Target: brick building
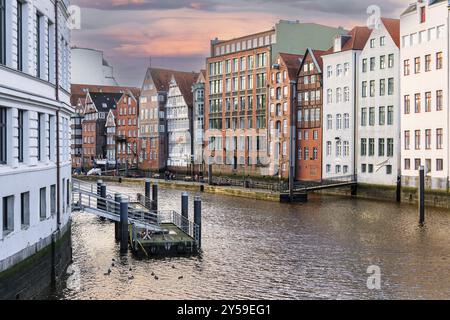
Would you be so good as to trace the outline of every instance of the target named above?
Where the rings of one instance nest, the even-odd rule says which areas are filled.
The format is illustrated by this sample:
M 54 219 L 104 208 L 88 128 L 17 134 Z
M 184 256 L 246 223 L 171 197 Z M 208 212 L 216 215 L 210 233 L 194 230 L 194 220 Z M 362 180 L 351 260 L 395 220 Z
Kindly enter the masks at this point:
M 128 168 L 137 167 L 139 158 L 138 149 L 138 128 L 139 106 L 138 100 L 140 96 L 136 96 L 130 91 L 126 91 L 122 96 L 117 103 L 117 107 L 114 114 L 116 123 L 115 130 L 116 135 L 115 136 L 117 161 L 121 167 L 128 163 Z
M 295 111 L 296 101 L 295 103 L 297 75 L 303 56 L 294 54 L 279 53 L 271 69 L 269 88 L 270 93 L 269 96 L 270 106 L 268 111 L 269 127 L 269 155 L 271 160 L 270 165 L 270 175 L 285 178 L 289 177 L 290 140 L 291 134 L 291 117 Z
M 316 24 L 285 21 L 280 21 L 273 29 L 262 32 L 225 41 L 216 39 L 211 42 L 211 56 L 207 60 L 205 111 L 205 136 L 206 142 L 205 155 L 208 156 L 215 172 L 232 173 L 237 173 L 245 175 L 269 175 L 268 164 L 267 131 L 268 77 L 270 77 L 271 65 L 280 52 L 299 54 L 304 53 L 309 46 L 324 50 L 328 48 L 335 35 L 345 33 L 342 28 L 333 28 Z
M 298 96 L 296 124 L 297 128 L 296 151 L 296 180 L 304 181 L 321 180 L 322 174 L 322 117 L 323 95 L 323 68 L 322 55 L 326 52 L 308 48 L 306 52 L 298 73 L 298 82 L 297 84 Z

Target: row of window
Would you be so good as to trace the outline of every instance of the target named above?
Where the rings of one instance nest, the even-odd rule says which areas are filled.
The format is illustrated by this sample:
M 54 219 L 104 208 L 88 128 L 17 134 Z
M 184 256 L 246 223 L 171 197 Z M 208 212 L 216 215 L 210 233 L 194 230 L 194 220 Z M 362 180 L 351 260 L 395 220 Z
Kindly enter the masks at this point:
M 436 159 L 435 164 L 435 171 L 439 172 L 443 171 L 444 167 L 444 163 L 443 159 Z M 432 159 L 425 159 L 425 166 L 426 174 L 432 172 Z M 404 160 L 404 170 L 411 170 L 411 159 L 407 158 L 405 159 Z M 414 158 L 414 170 L 419 170 L 422 164 L 421 159 L 416 158 L 415 160 Z
M 376 81 L 372 79 L 369 83 L 369 88 L 368 86 L 368 82 L 363 80 L 362 85 L 362 89 L 361 94 L 363 98 L 368 97 L 368 93 L 371 97 L 375 97 L 376 93 Z M 379 82 L 379 96 L 385 96 L 386 94 L 386 79 L 380 79 Z M 387 94 L 390 95 L 394 95 L 394 78 L 389 78 L 387 82 L 388 83 L 387 90 Z
M 385 139 L 380 137 L 378 140 L 378 157 L 383 157 L 385 156 L 390 157 L 394 157 L 394 138 L 389 138 Z M 372 138 L 367 139 L 362 137 L 360 146 L 361 152 L 362 157 L 368 156 L 370 157 L 375 156 L 376 152 L 375 147 L 375 143 L 376 139 Z
M 260 47 L 264 46 L 268 46 L 272 44 L 276 43 L 276 33 L 271 35 L 261 36 L 246 40 L 235 42 L 225 45 L 220 46 L 220 45 L 216 46 L 215 51 L 215 56 L 222 55 L 242 51 L 249 50 Z
M 136 113 L 136 108 L 134 107 L 122 107 L 120 108 L 119 109 L 119 114 L 122 115 L 126 116 L 127 114 L 130 115 L 135 115 Z
M 276 100 L 280 100 L 284 98 L 287 98 L 289 94 L 289 90 L 288 86 L 284 86 L 282 89 L 281 87 L 275 88 L 271 88 L 270 91 L 270 97 L 273 98 L 271 99 L 276 98 Z
M 349 75 L 350 68 L 350 64 L 348 63 L 344 63 L 343 65 L 341 64 L 336 65 L 336 77 L 341 77 L 342 75 L 346 76 Z M 330 78 L 333 76 L 333 66 L 327 66 L 327 77 Z
M 435 94 L 435 111 L 443 111 L 443 90 L 437 90 Z M 422 94 L 417 92 L 414 96 L 414 113 L 420 113 L 422 109 Z M 425 92 L 425 103 L 424 107 L 425 112 L 432 112 L 432 100 L 433 102 L 432 92 Z M 410 95 L 404 95 L 404 114 L 411 114 L 411 99 Z
M 298 151 L 298 159 L 302 159 L 306 161 L 310 161 L 309 160 L 313 161 L 318 160 L 318 148 L 314 147 L 311 149 L 313 150 L 311 156 L 310 153 L 310 148 L 306 147 L 304 148 L 299 148 Z M 285 153 L 284 155 L 286 155 Z
M 253 106 L 253 96 L 248 96 L 247 98 L 244 96 L 237 98 L 225 98 L 225 111 L 230 112 L 232 107 L 233 111 L 238 111 L 239 106 L 241 111 L 245 110 L 247 106 L 247 110 L 252 110 Z M 223 105 L 223 99 L 221 98 L 209 100 L 209 113 L 221 113 Z M 266 104 L 266 95 L 256 95 L 256 109 L 261 111 Z
M 316 90 L 312 91 L 307 91 L 298 94 L 298 100 L 299 104 L 302 104 L 302 102 L 307 103 L 316 101 L 316 102 L 321 100 L 321 90 Z M 349 97 L 349 89 L 348 92 L 346 90 L 346 94 L 348 94 L 348 99 Z
M 386 55 L 381 55 L 379 58 L 379 69 L 382 70 L 386 69 L 386 67 L 391 68 L 395 67 L 394 66 L 394 54 L 389 54 L 387 57 L 387 65 L 386 62 Z M 376 57 L 371 57 L 370 59 L 366 58 L 362 59 L 362 72 L 365 73 L 368 71 L 368 65 L 370 69 L 370 71 L 375 71 L 376 67 Z
M 335 143 L 335 153 L 336 157 L 349 157 L 350 155 L 350 145 L 349 141 L 345 141 L 337 140 Z M 330 157 L 332 154 L 332 143 L 331 141 L 327 141 L 326 146 L 326 156 Z
M 435 70 L 439 70 L 443 69 L 443 52 L 439 52 L 435 54 Z M 422 68 L 421 57 L 418 57 L 414 58 L 414 72 L 415 74 L 419 74 L 421 72 Z M 432 71 L 432 56 L 432 54 L 425 55 L 425 72 L 429 72 Z M 404 72 L 403 71 L 404 76 L 408 76 L 411 72 L 410 67 L 410 60 L 406 59 L 403 66 Z
M 39 194 L 38 209 L 30 208 L 37 203 L 30 202 L 30 192 L 24 192 L 20 194 L 20 199 L 16 199 L 20 202 L 20 222 L 22 230 L 27 229 L 30 225 L 30 217 L 31 213 L 39 213 L 40 222 L 46 220 L 49 216 L 53 217 L 57 213 L 56 196 L 57 192 L 56 185 L 52 185 L 49 187 L 43 187 L 39 189 Z M 14 232 L 16 222 L 15 219 L 15 211 L 14 213 L 16 196 L 12 195 L 10 196 L 6 196 L 1 199 L 2 203 L 1 205 L 2 213 L 3 230 L 2 231 L 4 235 Z M 70 179 L 62 179 L 63 189 L 63 196 L 65 196 L 65 201 L 63 201 L 63 211 L 70 206 Z M 47 196 L 49 190 L 50 202 L 50 206 L 48 209 L 48 200 Z M 51 212 L 47 212 L 49 208 Z
M 118 119 L 117 121 L 117 125 L 120 126 L 124 126 L 128 125 L 129 126 L 133 126 L 131 125 L 137 126 L 137 118 L 131 119 L 130 117 L 127 122 L 126 119 Z
M 361 164 L 361 173 L 367 173 L 371 174 L 374 173 L 374 165 L 372 164 Z M 385 168 L 386 175 L 391 175 L 392 173 L 392 165 L 386 165 Z M 377 172 L 379 171 L 378 169 Z
M 239 151 L 266 151 L 266 141 L 264 136 L 251 136 L 243 137 L 245 136 L 233 137 L 225 137 L 225 149 L 223 150 L 223 138 L 219 136 L 219 137 L 209 137 L 208 150 L 210 151 L 224 151 L 228 152 Z
M 422 30 L 419 32 L 406 35 L 402 37 L 402 48 L 407 47 L 425 43 L 425 42 L 444 38 L 444 31 L 445 25 L 441 25 L 436 27 L 432 27 L 427 30 Z
M 435 139 L 436 144 L 435 147 L 437 150 L 443 149 L 443 128 L 438 128 L 435 132 L 436 140 Z M 432 129 L 425 129 L 425 149 L 429 151 L 432 147 Z M 414 146 L 415 150 L 421 150 L 421 130 L 414 130 Z M 411 133 L 408 129 L 404 133 L 404 146 L 405 150 L 410 150 Z
M 340 166 L 342 165 L 336 165 L 335 167 L 334 174 L 339 174 L 343 173 L 344 174 L 348 174 L 349 170 L 349 167 L 346 165 Z M 325 166 L 327 175 L 333 173 L 331 172 L 332 166 L 329 164 L 328 164 Z
M 350 89 L 349 87 L 346 87 L 342 88 L 336 88 L 336 103 L 347 102 L 351 101 L 350 100 Z M 327 92 L 327 104 L 329 104 L 333 103 L 333 91 L 332 89 L 328 89 Z
M 394 121 L 394 107 L 392 106 L 388 106 L 387 109 L 387 120 L 386 117 L 386 107 L 382 106 L 381 105 L 378 109 L 378 125 L 382 126 L 386 124 L 387 122 L 387 125 L 393 125 Z M 376 117 L 375 112 L 376 111 L 375 107 L 372 107 L 368 108 L 369 112 L 367 112 L 367 108 L 361 108 L 361 126 L 367 126 L 367 124 L 370 126 L 375 126 L 376 121 Z M 370 121 L 367 121 L 367 117 L 368 119 Z
M 347 129 L 351 128 L 350 127 L 350 117 L 348 113 L 345 113 L 342 117 L 342 114 L 337 114 L 336 117 L 336 130 Z M 327 115 L 327 130 L 332 130 L 333 128 L 333 116 L 331 115 Z
M 283 71 L 283 74 L 280 73 L 282 72 L 272 73 L 271 79 L 272 81 L 272 84 L 281 84 L 281 83 L 286 81 L 287 79 L 287 71 Z M 280 61 L 277 62 L 280 64 Z
M 262 68 L 267 66 L 268 62 L 268 57 L 265 52 L 254 55 L 250 55 L 245 57 L 230 59 L 223 61 L 214 62 L 210 63 L 209 68 L 209 72 L 210 76 L 214 76 L 233 73 L 242 72 L 246 70 L 251 70 L 255 68 Z
M 8 161 L 8 147 L 15 142 L 18 149 L 17 159 L 19 163 L 25 162 L 29 156 L 29 129 L 30 115 L 27 110 L 17 109 L 17 126 L 15 126 L 13 132 L 8 131 L 8 125 L 9 117 L 8 113 L 13 111 L 11 109 L 8 111 L 8 108 L 0 107 L 0 164 L 6 164 Z M 37 113 L 37 160 L 39 161 L 43 160 L 44 156 L 48 156 L 49 159 L 53 159 L 56 153 L 53 140 L 55 139 L 54 133 L 56 129 L 55 115 L 48 115 L 46 120 L 46 114 L 42 113 Z M 68 120 L 63 118 L 63 130 L 64 134 L 68 135 Z M 64 141 L 64 148 L 68 147 L 68 143 Z

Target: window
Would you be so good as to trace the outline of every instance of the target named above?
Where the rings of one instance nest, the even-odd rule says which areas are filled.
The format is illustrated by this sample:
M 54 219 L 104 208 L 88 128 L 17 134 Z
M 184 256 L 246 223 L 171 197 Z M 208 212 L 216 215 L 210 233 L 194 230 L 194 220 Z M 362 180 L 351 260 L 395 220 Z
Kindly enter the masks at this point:
M 442 90 L 438 90 L 437 92 L 436 90 L 436 110 L 439 111 L 443 110 L 443 92 Z
M 367 154 L 367 139 L 363 138 L 362 140 L 361 138 L 361 156 L 366 156 Z
M 379 125 L 385 125 L 385 107 L 383 106 L 381 107 L 379 107 Z
M 9 233 L 14 231 L 14 196 L 10 196 L 6 197 L 3 197 L 3 205 L 2 203 L 3 211 L 3 232 L 5 233 Z
M 415 133 L 415 150 L 420 150 L 420 146 L 421 134 L 420 130 L 416 130 Z
M 388 106 L 387 124 L 388 125 L 393 125 L 394 117 L 394 107 L 392 106 Z
M 344 129 L 349 129 L 350 127 L 350 120 L 349 115 L 350 114 L 346 113 L 344 115 Z
M 24 160 L 24 110 L 18 110 L 18 136 L 17 134 L 18 140 L 18 162 L 22 163 Z
M 419 170 L 421 165 L 421 159 L 415 159 L 415 170 Z
M 40 189 L 40 208 L 39 213 L 40 211 L 40 217 L 41 221 L 46 219 L 47 212 L 46 195 L 46 189 L 45 187 Z
M 410 75 L 410 65 L 409 60 L 404 60 L 404 76 L 406 76 Z
M 370 156 L 374 156 L 375 154 L 375 140 L 374 138 L 370 138 L 369 141 L 369 150 L 368 155 Z
M 394 93 L 394 78 L 389 78 L 388 81 L 388 95 L 393 95 Z
M 387 37 L 384 36 L 380 37 L 380 46 L 385 46 L 386 38 Z
M 421 94 L 419 93 L 417 94 L 415 94 L 415 113 L 420 113 L 421 109 Z
M 56 215 L 56 185 L 52 185 L 50 188 L 50 210 L 52 217 L 55 213 Z
M 409 95 L 405 95 L 404 98 L 404 114 L 409 114 L 410 112 L 410 97 Z
M 420 23 L 425 23 L 426 21 L 426 7 L 421 7 L 420 10 Z
M 383 55 L 381 56 L 380 57 L 380 69 L 385 69 L 386 65 L 386 57 L 387 56 Z
M 387 156 L 389 157 L 393 157 L 394 155 L 394 140 L 392 138 L 388 138 L 387 141 Z
M 41 161 L 42 155 L 42 151 L 43 136 L 44 130 L 43 126 L 44 122 L 44 116 L 42 113 L 38 113 L 37 133 L 38 133 L 37 139 L 37 143 L 38 151 L 37 153 L 38 161 Z
M 304 150 L 304 160 L 310 160 L 309 155 L 309 148 L 305 147 Z
M 443 129 L 436 129 L 436 149 L 443 149 Z
M 410 170 L 411 166 L 411 164 L 410 159 L 405 159 L 404 164 L 404 169 L 406 170 Z
M 23 70 L 23 4 L 21 1 L 17 1 L 17 26 L 16 24 L 17 30 L 17 69 L 21 71 Z M 1 22 L 1 17 L 0 20 Z
M 405 151 L 406 150 L 410 150 L 410 131 L 405 131 L 404 136 Z
M 28 192 L 21 194 L 21 222 L 22 228 L 25 228 L 30 225 L 30 193 Z
M 388 68 L 393 68 L 394 66 L 394 54 L 389 54 L 388 57 Z
M 392 173 L 392 165 L 387 165 L 386 168 L 386 173 L 387 175 L 391 175 Z
M 425 71 L 427 72 L 431 71 L 431 55 L 426 55 L 425 58 Z
M 373 164 L 369 164 L 368 167 L 368 173 L 373 173 Z
M 366 126 L 367 124 L 367 108 L 362 108 L 361 111 L 361 126 Z
M 5 108 L 0 108 L 0 164 L 6 164 L 7 160 L 7 109 Z
M 432 97 L 431 96 L 431 92 L 426 92 L 425 95 L 425 112 L 431 112 L 431 101 Z
M 384 96 L 385 95 L 386 87 L 385 83 L 385 79 L 380 79 L 380 96 Z
M 5 0 L 0 0 L 0 64 L 6 65 L 6 7 Z
M 420 57 L 416 57 L 415 60 L 415 65 L 414 70 L 416 74 L 420 73 L 421 66 Z
M 375 39 L 370 39 L 370 48 L 374 48 L 375 46 Z
M 438 52 L 437 54 L 436 52 L 436 69 L 442 69 L 443 67 L 443 54 L 442 52 Z
M 370 97 L 374 97 L 375 95 L 375 80 L 371 80 L 373 81 L 370 81 Z
M 426 129 L 425 132 L 425 149 L 430 150 L 431 148 L 431 131 L 430 129 Z
M 436 171 L 443 171 L 443 159 L 436 159 Z
M 366 58 L 362 60 L 362 72 L 365 73 L 367 72 L 367 58 Z
M 384 157 L 385 155 L 385 139 L 378 139 L 378 156 L 380 157 Z
M 375 70 L 375 66 L 376 62 L 375 57 L 371 57 L 373 58 L 370 58 L 370 71 L 374 71 Z
M 341 130 L 342 128 L 342 116 L 341 114 L 337 114 L 336 117 L 336 128 L 337 130 Z
M 366 173 L 367 169 L 367 165 L 366 164 L 362 164 L 361 167 L 361 171 L 362 173 Z
M 376 108 L 372 107 L 370 108 L 369 109 L 369 126 L 374 126 L 375 124 L 375 109 Z
M 66 184 L 66 203 L 68 208 L 70 205 L 70 197 L 71 191 L 70 193 L 71 188 L 70 190 L 71 184 L 70 186 L 70 181 L 71 180 L 67 179 Z M 134 152 L 136 152 L 136 143 L 134 146 Z
M 367 83 L 368 82 L 364 81 L 362 83 L 362 97 L 364 97 L 362 98 L 367 97 Z
M 35 20 L 36 26 L 36 41 L 35 46 L 36 66 L 36 77 L 40 78 L 42 75 L 41 65 L 43 56 L 42 53 L 42 34 L 41 25 L 42 17 L 43 17 L 41 13 L 37 12 L 36 17 L 36 22 Z
M 327 115 L 327 130 L 332 130 L 333 127 L 332 122 L 333 122 L 332 119 L 332 115 Z
M 329 141 L 327 141 L 326 154 L 327 156 L 331 156 L 332 150 L 332 143 Z

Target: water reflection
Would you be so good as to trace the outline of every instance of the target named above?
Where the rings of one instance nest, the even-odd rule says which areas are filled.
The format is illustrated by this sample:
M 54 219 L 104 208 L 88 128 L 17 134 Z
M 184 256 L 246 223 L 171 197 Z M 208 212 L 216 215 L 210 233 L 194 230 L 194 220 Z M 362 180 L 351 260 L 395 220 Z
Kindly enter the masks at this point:
M 138 260 L 130 254 L 121 256 L 114 240 L 114 225 L 87 214 L 78 213 L 73 216 L 73 242 L 74 264 L 70 270 L 79 273 L 72 276 L 67 287 L 56 293 L 56 298 L 67 299 L 357 299 L 412 299 L 417 298 L 450 299 L 450 212 L 443 210 L 427 210 L 427 226 L 419 229 L 417 207 L 401 206 L 396 204 L 331 197 L 313 197 L 307 205 L 290 205 L 203 194 L 203 251 L 200 256 L 145 260 Z M 181 209 L 181 191 L 160 190 L 160 209 Z M 367 276 L 366 271 L 369 265 L 380 265 L 382 274 L 382 290 L 369 291 L 366 286 Z M 142 192 L 141 188 L 124 189 L 117 185 L 109 190 Z M 190 214 L 193 213 L 192 201 L 195 194 L 190 193 Z M 111 275 L 105 275 L 110 267 Z

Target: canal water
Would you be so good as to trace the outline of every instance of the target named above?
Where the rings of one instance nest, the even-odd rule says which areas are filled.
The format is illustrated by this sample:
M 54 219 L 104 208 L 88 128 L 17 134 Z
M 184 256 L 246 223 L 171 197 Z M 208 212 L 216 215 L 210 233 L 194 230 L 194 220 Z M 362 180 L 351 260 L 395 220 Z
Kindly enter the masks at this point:
M 64 287 L 56 292 L 51 298 L 64 299 L 354 299 L 450 299 L 450 211 L 428 208 L 426 227 L 418 227 L 417 207 L 376 201 L 355 200 L 337 197 L 313 196 L 307 204 L 290 205 L 206 194 L 201 194 L 203 202 L 203 251 L 200 256 L 142 260 L 137 259 L 130 253 L 122 257 L 114 238 L 114 225 L 84 213 L 74 213 L 73 218 L 73 264 L 69 268 Z M 159 197 L 160 210 L 173 209 L 180 211 L 182 191 L 161 189 Z M 367 289 L 367 268 L 373 265 L 379 266 L 381 273 L 381 290 Z M 144 192 L 138 188 L 126 188 L 115 185 L 113 190 Z M 194 193 L 190 193 L 190 214 L 194 213 L 192 206 Z M 110 267 L 112 273 L 105 276 Z

